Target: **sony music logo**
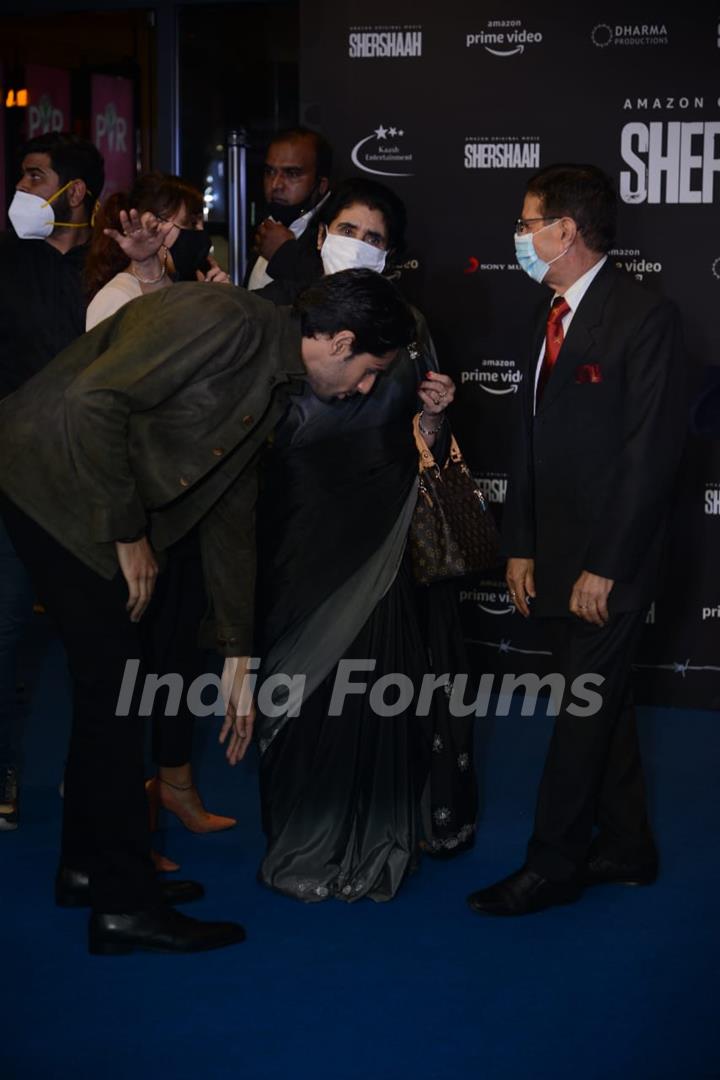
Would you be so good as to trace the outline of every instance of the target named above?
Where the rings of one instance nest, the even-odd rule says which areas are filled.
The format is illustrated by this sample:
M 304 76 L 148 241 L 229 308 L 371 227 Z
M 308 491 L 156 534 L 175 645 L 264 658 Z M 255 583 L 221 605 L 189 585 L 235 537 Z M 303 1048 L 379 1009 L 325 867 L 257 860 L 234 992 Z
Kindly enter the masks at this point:
M 643 123 L 634 122 L 624 125 L 621 134 L 621 156 L 629 168 L 620 173 L 620 193 L 624 202 L 634 204 L 646 202 L 652 204 L 712 204 L 715 199 L 715 181 L 720 168 L 720 122 L 685 121 Z

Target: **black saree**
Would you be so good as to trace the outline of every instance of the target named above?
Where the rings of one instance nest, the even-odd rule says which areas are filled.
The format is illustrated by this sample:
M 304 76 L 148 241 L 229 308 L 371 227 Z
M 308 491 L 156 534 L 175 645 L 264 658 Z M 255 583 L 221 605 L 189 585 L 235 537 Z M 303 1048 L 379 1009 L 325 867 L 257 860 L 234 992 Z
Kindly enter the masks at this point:
M 262 816 L 268 847 L 259 871 L 260 880 L 283 893 L 312 902 L 329 897 L 391 899 L 415 864 L 423 832 L 421 803 L 425 792 L 430 823 L 434 814 L 428 780 L 438 719 L 444 726 L 442 690 L 435 695 L 429 716 L 417 716 L 415 706 L 423 677 L 429 670 L 429 637 L 458 633 L 459 646 L 435 644 L 441 660 L 461 661 L 459 626 L 452 627 L 446 589 L 439 609 L 427 590 L 421 606 L 405 554 L 405 539 L 416 497 L 417 459 L 411 428 L 418 376 L 406 355 L 367 397 L 323 404 L 308 393 L 291 406 L 265 462 L 259 513 L 259 651 L 263 659 L 258 686 L 273 675 L 306 676 L 299 714 L 279 708 L 258 711 Z M 441 794 L 439 829 L 467 827 L 462 843 L 470 843 L 476 808 L 468 722 L 458 753 L 467 755 L 457 773 L 469 796 L 461 808 L 447 785 Z M 373 689 L 384 676 L 402 675 L 415 688 L 411 702 L 395 715 L 378 715 Z M 338 697 L 344 667 L 351 661 L 365 661 L 373 670 L 355 669 L 349 676 L 354 683 L 366 683 L 367 691 Z M 398 691 L 388 688 L 383 700 L 392 707 Z M 435 612 L 445 611 L 435 626 Z

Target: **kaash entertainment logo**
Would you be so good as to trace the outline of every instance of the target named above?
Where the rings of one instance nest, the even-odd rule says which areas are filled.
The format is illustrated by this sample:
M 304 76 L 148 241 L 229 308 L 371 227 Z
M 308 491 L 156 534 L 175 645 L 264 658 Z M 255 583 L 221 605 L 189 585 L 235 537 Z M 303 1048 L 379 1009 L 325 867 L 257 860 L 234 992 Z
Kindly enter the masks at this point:
M 466 169 L 537 169 L 540 165 L 540 142 L 538 137 L 521 137 L 517 136 L 501 137 L 481 137 L 466 137 L 464 151 L 464 165 Z
M 605 23 L 599 23 L 594 26 L 591 32 L 591 39 L 594 45 L 599 48 L 605 48 L 609 46 L 639 46 L 643 47 L 667 45 L 669 39 L 666 25 L 662 23 L 652 24 L 616 24 L 612 26 Z
M 496 359 L 486 358 L 481 361 L 481 366 L 472 370 L 465 370 L 460 373 L 461 385 L 469 384 L 478 386 L 488 394 L 499 396 L 517 393 L 521 381 L 523 377 L 521 372 L 517 370 L 515 361 L 507 359 Z
M 386 59 L 417 58 L 422 56 L 422 25 L 383 25 L 381 26 L 350 26 L 348 38 L 348 54 L 351 59 L 377 58 Z
M 706 483 L 704 509 L 706 515 L 716 516 L 720 516 L 720 483 Z
M 459 597 L 460 603 L 472 604 L 487 614 L 495 616 L 505 616 L 513 614 L 515 610 L 507 586 L 504 582 L 496 580 L 486 580 L 478 583 L 478 587 L 461 591 Z
M 614 249 L 609 252 L 610 257 L 614 259 L 616 268 L 634 276 L 637 281 L 644 281 L 646 274 L 661 273 L 663 268 L 659 261 L 654 262 L 642 257 L 639 249 Z
M 676 204 L 710 204 L 714 202 L 717 176 L 720 171 L 720 122 L 697 121 L 657 121 L 648 123 L 636 121 L 625 124 L 621 131 L 621 156 L 628 168 L 620 172 L 620 195 L 625 203 Z M 690 107 L 704 108 L 703 97 L 660 99 L 636 99 L 640 104 L 635 107 L 630 99 L 626 99 L 624 107 L 665 108 L 670 109 Z
M 466 49 L 480 45 L 491 55 L 502 58 L 523 54 L 526 48 L 543 42 L 542 33 L 525 29 L 521 20 L 512 19 L 510 20 L 488 20 L 487 28 L 479 32 L 466 34 Z
M 508 475 L 503 473 L 491 473 L 489 474 L 479 475 L 473 474 L 473 479 L 483 493 L 488 503 L 493 503 L 499 505 L 504 505 L 506 500 L 508 481 Z
M 405 177 L 415 175 L 409 171 L 399 171 L 399 167 L 405 168 L 413 163 L 413 153 L 405 151 L 400 142 L 405 136 L 405 131 L 397 126 L 386 126 L 382 124 L 369 135 L 360 140 L 354 147 L 351 154 L 351 160 L 356 167 L 369 173 L 382 176 Z M 376 168 L 381 164 L 393 167 L 386 169 Z

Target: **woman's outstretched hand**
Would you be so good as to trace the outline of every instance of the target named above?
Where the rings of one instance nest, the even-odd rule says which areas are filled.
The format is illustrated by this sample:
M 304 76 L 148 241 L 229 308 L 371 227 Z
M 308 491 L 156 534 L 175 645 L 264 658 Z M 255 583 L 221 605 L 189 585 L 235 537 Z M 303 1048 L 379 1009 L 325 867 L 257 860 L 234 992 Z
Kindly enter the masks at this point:
M 173 222 L 162 221 L 149 211 L 140 215 L 137 210 L 132 209 L 128 212 L 120 211 L 120 231 L 110 228 L 103 229 L 104 234 L 114 239 L 130 260 L 136 262 L 142 262 L 156 255 L 164 243 L 169 233 L 175 226 Z

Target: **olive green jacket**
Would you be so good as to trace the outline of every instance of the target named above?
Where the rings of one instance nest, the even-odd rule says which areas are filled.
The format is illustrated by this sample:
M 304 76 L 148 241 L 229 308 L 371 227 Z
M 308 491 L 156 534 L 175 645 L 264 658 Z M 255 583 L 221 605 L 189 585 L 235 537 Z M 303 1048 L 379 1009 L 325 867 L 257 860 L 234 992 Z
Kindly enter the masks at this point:
M 162 552 L 198 524 L 210 608 L 200 640 L 227 655 L 247 655 L 252 646 L 255 569 L 255 508 L 258 452 L 285 409 L 288 394 L 301 389 L 304 374 L 299 323 L 288 308 L 278 308 L 235 286 L 185 283 L 134 300 L 62 352 L 42 371 L 0 404 L 0 488 L 23 510 L 94 571 L 108 579 L 118 572 L 114 541 L 133 538 L 147 528 L 155 551 Z

